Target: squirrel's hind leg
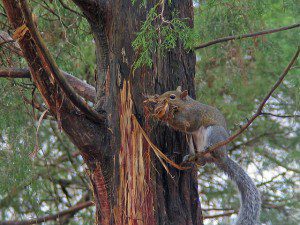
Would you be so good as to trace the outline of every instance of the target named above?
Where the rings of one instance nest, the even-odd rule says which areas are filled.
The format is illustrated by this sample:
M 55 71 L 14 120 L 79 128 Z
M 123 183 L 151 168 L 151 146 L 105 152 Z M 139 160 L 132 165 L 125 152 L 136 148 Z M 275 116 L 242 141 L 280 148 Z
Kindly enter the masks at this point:
M 195 157 L 195 148 L 192 135 L 190 134 L 186 134 L 186 136 L 188 144 L 189 150 L 189 154 L 184 156 L 182 161 L 183 163 L 191 161 L 193 161 Z

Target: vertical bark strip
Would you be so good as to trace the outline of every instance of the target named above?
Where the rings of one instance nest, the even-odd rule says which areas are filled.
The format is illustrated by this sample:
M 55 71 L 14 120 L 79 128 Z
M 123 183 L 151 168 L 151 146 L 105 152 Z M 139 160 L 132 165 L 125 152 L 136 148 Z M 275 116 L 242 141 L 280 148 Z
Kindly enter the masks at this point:
M 138 127 L 132 118 L 133 106 L 132 97 L 130 91 L 130 82 L 125 82 L 120 94 L 121 96 L 120 119 L 121 141 L 121 145 L 119 155 L 119 162 L 120 168 L 119 172 L 120 178 L 120 184 L 118 188 L 118 193 L 117 204 L 114 209 L 116 218 L 118 218 L 117 224 L 140 225 L 153 225 L 157 224 L 154 219 L 153 208 L 153 198 L 152 187 L 150 181 L 150 172 L 149 168 L 150 162 L 150 158 L 145 156 L 149 153 L 149 149 Z
M 98 204 L 96 204 L 96 209 L 99 213 L 100 215 L 100 219 L 99 223 L 103 225 L 109 225 L 111 220 L 111 211 L 109 197 L 107 190 L 107 187 L 106 182 L 101 169 L 100 165 L 97 165 L 94 171 L 93 172 L 91 181 L 92 180 L 93 181 L 94 193 L 95 197 L 98 202 Z

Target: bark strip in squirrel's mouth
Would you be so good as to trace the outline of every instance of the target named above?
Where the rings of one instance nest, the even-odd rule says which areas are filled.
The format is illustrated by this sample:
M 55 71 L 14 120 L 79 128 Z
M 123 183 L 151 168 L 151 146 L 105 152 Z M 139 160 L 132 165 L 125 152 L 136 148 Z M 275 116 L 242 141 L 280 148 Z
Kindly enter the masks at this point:
M 147 99 L 143 101 L 144 107 L 151 115 L 161 120 L 165 120 L 166 118 L 164 117 L 168 117 L 169 111 L 169 103 L 166 99 L 162 100 L 158 99 L 158 97 L 156 96 L 147 96 Z
M 159 119 L 163 119 L 167 114 L 168 116 L 169 110 L 169 105 L 167 101 L 162 105 L 160 103 L 159 106 L 155 107 L 154 112 L 154 116 L 158 118 Z
M 143 101 L 144 106 L 145 110 L 151 114 L 153 116 L 160 120 L 166 121 L 166 122 L 170 119 L 174 118 L 174 114 L 177 110 L 178 112 L 178 106 L 170 104 L 170 102 L 166 99 L 161 100 L 156 96 L 147 96 L 147 99 Z

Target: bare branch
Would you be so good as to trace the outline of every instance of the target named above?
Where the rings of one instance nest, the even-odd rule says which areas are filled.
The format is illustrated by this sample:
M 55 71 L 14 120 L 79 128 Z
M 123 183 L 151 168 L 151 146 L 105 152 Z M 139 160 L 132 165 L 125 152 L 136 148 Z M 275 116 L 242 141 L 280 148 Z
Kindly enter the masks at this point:
M 293 118 L 300 117 L 300 115 L 295 114 L 293 115 L 282 115 L 270 113 L 264 112 L 262 112 L 261 115 L 266 116 L 270 116 L 282 118 Z
M 280 132 L 270 132 L 272 133 L 267 132 L 265 133 L 263 133 L 252 138 L 246 141 L 239 144 L 237 144 L 233 146 L 231 147 L 233 148 L 228 149 L 228 152 L 231 152 L 237 149 L 238 149 L 243 146 L 248 146 L 252 145 L 251 146 L 258 142 L 261 138 L 269 136 L 276 136 L 278 134 L 283 134 Z
M 292 66 L 295 62 L 299 55 L 300 50 L 299 46 L 295 54 L 288 65 L 284 70 L 283 72 L 277 81 L 272 88 L 268 93 L 260 104 L 255 114 L 248 120 L 247 124 L 243 125 L 239 131 L 235 134 L 231 136 L 226 140 L 218 143 L 213 146 L 202 152 L 197 154 L 197 158 L 200 158 L 207 154 L 211 153 L 217 149 L 233 141 L 249 127 L 257 117 L 261 115 L 262 111 L 263 108 L 272 94 L 280 84 L 283 80 L 289 71 Z
M 226 213 L 213 215 L 203 216 L 203 219 L 217 218 L 222 217 L 227 217 L 237 213 L 238 212 L 234 211 L 232 212 L 228 212 Z
M 203 211 L 226 211 L 230 210 L 230 212 L 225 212 L 221 214 L 219 214 L 203 216 L 203 219 L 220 218 L 221 217 L 228 217 L 234 214 L 235 214 L 239 213 L 235 210 L 233 209 L 223 209 L 219 208 L 213 209 L 215 208 L 210 208 L 208 209 L 203 209 Z M 263 205 L 262 203 L 262 208 L 276 209 L 280 209 L 285 207 L 281 205 L 277 205 L 265 203 Z
M 201 44 L 198 46 L 193 49 L 195 50 L 201 49 L 215 44 L 216 44 L 229 41 L 232 40 L 237 40 L 252 37 L 257 37 L 263 35 L 270 34 L 278 32 L 300 27 L 300 23 L 298 23 L 293 25 L 277 28 L 275 29 L 265 30 L 253 33 L 247 34 L 230 36 L 216 39 L 212 41 L 210 41 L 206 43 Z
M 3 78 L 31 78 L 31 75 L 29 69 L 9 68 L 5 69 L 0 69 L 0 77 Z
M 91 119 L 98 121 L 105 121 L 106 117 L 95 110 L 88 105 L 81 97 L 77 95 L 75 91 L 69 84 L 65 78 L 61 73 L 57 65 L 46 46 L 41 36 L 37 30 L 34 23 L 26 0 L 20 0 L 21 9 L 25 18 L 26 24 L 29 31 L 35 43 L 38 47 L 40 57 L 44 59 L 45 68 L 49 68 L 50 72 L 46 71 L 49 75 L 50 78 L 52 75 L 59 86 L 64 92 L 71 102 L 87 116 Z
M 83 97 L 92 102 L 94 102 L 96 95 L 95 88 L 70 74 L 61 70 L 62 75 L 66 78 L 69 83 L 79 95 Z M 0 69 L 0 77 L 13 78 L 31 78 L 30 70 L 28 68 L 24 69 L 14 68 L 8 68 L 6 69 Z
M 59 0 L 59 1 L 64 8 L 78 15 L 78 16 L 82 16 L 83 18 L 83 15 L 75 10 L 74 10 L 71 8 L 66 4 L 65 4 L 63 0 Z
M 74 206 L 69 208 L 69 209 L 59 212 L 55 214 L 42 217 L 30 220 L 24 221 L 6 221 L 0 222 L 0 225 L 28 225 L 42 223 L 48 221 L 52 221 L 64 216 L 67 215 L 75 213 L 85 208 L 87 208 L 94 205 L 95 204 L 91 201 L 86 201 L 88 202 L 79 203 Z

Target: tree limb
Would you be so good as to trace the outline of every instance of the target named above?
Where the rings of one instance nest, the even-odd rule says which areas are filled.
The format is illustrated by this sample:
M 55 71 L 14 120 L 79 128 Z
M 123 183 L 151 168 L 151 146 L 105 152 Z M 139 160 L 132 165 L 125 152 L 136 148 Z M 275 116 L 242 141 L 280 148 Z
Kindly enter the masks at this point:
M 69 209 L 59 212 L 55 214 L 42 217 L 34 219 L 23 221 L 6 221 L 0 222 L 0 225 L 28 225 L 42 223 L 48 221 L 52 221 L 69 214 L 75 213 L 83 209 L 91 206 L 95 204 L 91 201 L 86 201 L 88 202 L 79 203 L 74 206 L 69 208 Z
M 70 74 L 61 70 L 62 75 L 66 78 L 68 82 L 80 96 L 81 96 L 92 102 L 96 101 L 95 100 L 96 95 L 95 88 Z M 17 68 L 8 68 L 6 69 L 0 69 L 0 77 L 11 78 L 31 78 L 30 70 L 27 68 L 23 69 Z
M 253 33 L 247 34 L 230 36 L 216 39 L 212 41 L 210 41 L 206 43 L 201 44 L 198 46 L 193 49 L 195 50 L 201 49 L 215 44 L 216 44 L 229 41 L 232 40 L 237 40 L 251 37 L 255 37 L 259 36 L 273 33 L 287 30 L 300 27 L 300 23 L 293 24 L 293 25 L 277 28 L 275 29 L 265 30 Z
M 263 152 L 259 151 L 259 153 L 260 153 L 265 157 L 275 164 L 286 169 L 286 170 L 294 172 L 300 174 L 300 170 L 295 168 L 291 168 L 289 165 L 285 165 L 282 161 L 283 160 L 276 159 L 276 158 L 271 156 L 270 152 L 269 152 L 265 150 Z
M 203 216 L 203 219 L 217 218 L 221 217 L 225 217 L 230 216 L 237 213 L 236 211 L 232 211 L 234 212 L 230 212 L 219 214 L 213 215 Z
M 4 46 L 5 47 L 10 50 L 14 52 L 18 55 L 21 56 L 23 56 L 22 52 L 18 44 L 19 43 L 16 43 L 14 39 L 12 39 L 10 35 L 7 32 L 3 31 L 0 30 L 0 46 L 5 44 L 9 44 Z
M 37 53 L 38 51 L 37 47 L 27 31 L 24 35 L 17 40 L 19 45 L 22 50 L 23 55 L 27 62 L 31 72 L 33 79 L 47 106 L 54 115 L 56 113 L 57 107 L 55 96 L 57 91 L 57 85 L 52 82 L 51 79 L 46 72 L 46 67 L 45 69 L 42 60 Z M 8 19 L 13 28 L 17 30 L 24 25 L 24 18 L 18 0 L 3 0 L 3 5 L 7 14 Z
M 265 132 L 267 133 L 263 133 L 252 138 L 246 141 L 239 144 L 237 144 L 233 146 L 231 147 L 233 148 L 228 149 L 228 152 L 231 152 L 237 149 L 238 149 L 243 146 L 247 146 L 252 145 L 258 142 L 262 138 L 268 136 L 273 136 L 277 134 L 283 134 L 279 132 L 270 132 L 272 133 Z
M 71 12 L 72 12 L 78 15 L 79 16 L 83 17 L 83 15 L 75 10 L 74 10 L 65 3 L 64 2 L 63 0 L 59 0 L 59 1 L 63 7 Z
M 2 40 L 4 41 L 0 41 L 0 46 L 8 43 L 12 43 L 16 41 L 12 40 Z
M 300 117 L 300 115 L 295 114 L 293 115 L 282 115 L 270 113 L 264 112 L 262 112 L 261 115 L 266 116 L 270 116 L 282 118 L 293 118 Z
M 283 80 L 289 71 L 290 69 L 297 59 L 299 55 L 300 50 L 299 46 L 295 54 L 286 68 L 285 68 L 283 72 L 275 84 L 274 84 L 272 88 L 268 93 L 260 104 L 255 114 L 248 120 L 247 124 L 243 125 L 239 131 L 235 134 L 231 136 L 226 140 L 218 143 L 204 151 L 197 154 L 196 158 L 200 158 L 207 154 L 211 153 L 221 147 L 233 141 L 249 127 L 257 117 L 261 115 L 262 111 L 263 108 L 272 94 L 280 84 Z
M 103 0 L 88 0 L 90 1 L 82 0 L 72 0 L 82 11 L 87 19 L 91 27 L 93 34 L 95 42 L 96 52 L 96 56 L 97 68 L 95 80 L 96 82 L 96 92 L 95 109 L 101 109 L 101 105 L 103 93 L 100 89 L 105 79 L 109 74 L 109 49 L 107 33 L 107 28 L 110 5 L 109 1 Z
M 81 9 L 85 16 L 88 20 L 94 22 L 92 23 L 96 23 L 100 22 L 96 20 L 98 20 L 100 15 L 103 14 L 107 13 L 106 12 L 107 5 L 109 1 L 105 0 L 71 0 Z
M 57 65 L 46 46 L 43 41 L 41 36 L 37 30 L 33 21 L 32 16 L 27 3 L 26 0 L 20 0 L 21 7 L 25 20 L 28 29 L 34 41 L 38 48 L 40 57 L 44 59 L 44 67 L 49 68 L 50 73 L 46 70 L 47 73 L 49 73 L 49 77 L 53 76 L 55 80 L 59 86 L 64 92 L 71 102 L 81 111 L 87 116 L 91 119 L 99 122 L 101 121 L 105 121 L 106 117 L 98 112 L 92 108 L 79 96 L 78 96 L 74 90 L 69 84 L 65 78 L 61 73 Z

